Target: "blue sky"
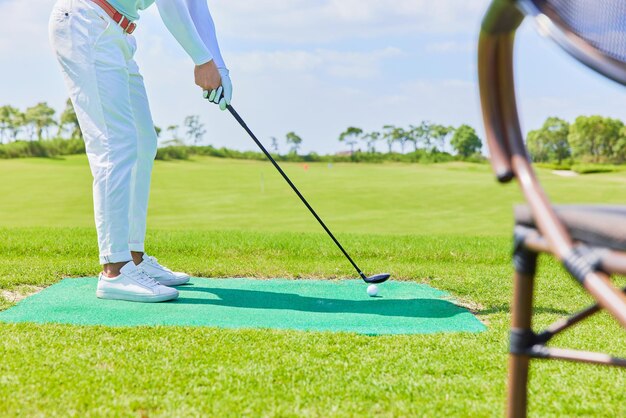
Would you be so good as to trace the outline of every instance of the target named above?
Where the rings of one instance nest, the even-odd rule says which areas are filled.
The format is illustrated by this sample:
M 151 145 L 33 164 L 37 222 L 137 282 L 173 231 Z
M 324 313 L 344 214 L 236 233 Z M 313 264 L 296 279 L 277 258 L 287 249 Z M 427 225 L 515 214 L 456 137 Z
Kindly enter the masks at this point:
M 261 139 L 269 143 L 269 137 L 275 136 L 282 140 L 287 132 L 292 130 L 303 136 L 303 151 L 334 152 L 346 147 L 337 142 L 338 135 L 346 127 L 352 125 L 368 130 L 380 129 L 383 124 L 409 125 L 425 120 L 452 125 L 468 123 L 482 132 L 476 82 L 475 47 L 480 20 L 489 2 L 482 0 L 439 0 L 435 2 L 422 0 L 209 0 L 225 58 L 230 68 L 234 85 L 234 105 Z M 601 114 L 624 119 L 626 100 L 622 88 L 598 76 L 575 62 L 549 41 L 538 36 L 529 20 L 519 32 L 517 54 L 517 84 L 524 129 L 535 129 L 549 116 L 559 116 L 569 120 L 580 114 Z M 162 25 L 154 7 L 143 13 L 136 34 L 139 46 L 137 58 L 144 76 L 156 125 L 181 124 L 186 115 L 200 115 L 207 128 L 206 143 L 242 149 L 255 149 L 253 145 L 230 116 L 205 103 L 194 85 L 192 64 Z M 37 0 L 37 7 L 25 0 L 0 0 L 0 14 L 12 17 L 0 27 L 0 104 L 12 104 L 23 108 L 42 100 L 61 110 L 67 94 L 47 39 L 47 19 L 54 0 Z

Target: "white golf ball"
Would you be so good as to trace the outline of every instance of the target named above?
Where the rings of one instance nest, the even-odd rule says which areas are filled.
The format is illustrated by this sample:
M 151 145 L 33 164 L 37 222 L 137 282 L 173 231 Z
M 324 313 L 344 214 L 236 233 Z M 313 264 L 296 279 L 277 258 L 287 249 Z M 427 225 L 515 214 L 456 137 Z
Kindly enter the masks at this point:
M 371 297 L 377 296 L 378 294 L 379 289 L 378 288 L 375 284 L 372 284 L 367 287 L 367 294 Z

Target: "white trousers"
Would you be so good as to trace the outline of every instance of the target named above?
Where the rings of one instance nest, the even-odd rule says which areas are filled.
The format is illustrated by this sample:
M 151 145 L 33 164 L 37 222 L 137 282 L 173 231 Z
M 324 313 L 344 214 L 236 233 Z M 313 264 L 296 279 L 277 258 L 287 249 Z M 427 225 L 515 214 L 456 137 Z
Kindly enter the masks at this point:
M 93 201 L 101 264 L 131 261 L 130 251 L 144 252 L 147 209 L 151 175 L 157 144 L 157 139 L 142 77 L 133 58 L 136 48 L 134 36 L 125 33 L 100 7 L 88 0 L 58 0 L 52 12 L 49 29 L 51 42 L 63 72 L 85 141 L 87 154 L 93 178 Z

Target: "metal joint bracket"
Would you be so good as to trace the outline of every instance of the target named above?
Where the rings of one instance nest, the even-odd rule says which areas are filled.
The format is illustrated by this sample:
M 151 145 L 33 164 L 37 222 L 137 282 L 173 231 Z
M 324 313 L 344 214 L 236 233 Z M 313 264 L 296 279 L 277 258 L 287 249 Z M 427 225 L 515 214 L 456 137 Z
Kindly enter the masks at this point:
M 525 247 L 524 243 L 528 233 L 535 230 L 520 226 L 516 226 L 514 230 L 513 264 L 516 272 L 528 275 L 534 275 L 536 271 L 537 257 L 539 255 L 535 252 L 531 251 Z
M 580 245 L 572 249 L 568 255 L 563 259 L 563 263 L 568 272 L 582 284 L 589 273 L 595 272 L 600 270 L 601 260 L 597 253 L 590 248 L 584 245 Z
M 537 335 L 530 329 L 511 328 L 510 333 L 510 340 L 509 353 L 517 355 L 527 355 L 532 347 L 538 343 L 537 339 Z

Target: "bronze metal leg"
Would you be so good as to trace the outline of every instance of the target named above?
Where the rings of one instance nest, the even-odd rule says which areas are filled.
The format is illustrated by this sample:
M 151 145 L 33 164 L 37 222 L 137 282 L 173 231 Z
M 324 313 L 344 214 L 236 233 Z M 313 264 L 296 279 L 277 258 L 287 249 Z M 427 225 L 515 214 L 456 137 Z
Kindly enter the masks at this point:
M 509 357 L 508 401 L 508 411 L 507 416 L 511 418 L 518 418 L 526 416 L 527 395 L 527 386 L 529 363 L 530 358 L 527 354 L 515 353 L 513 349 Z M 514 278 L 515 283 L 514 298 L 512 309 L 512 331 L 517 331 L 522 335 L 531 331 L 532 297 L 534 281 L 534 275 L 523 274 L 516 271 Z
M 508 382 L 508 394 L 507 417 L 512 418 L 519 418 L 526 417 L 527 405 L 527 388 L 530 356 L 524 351 L 532 346 L 535 335 L 532 331 L 531 326 L 534 281 L 537 258 L 537 254 L 529 251 L 523 247 L 521 237 L 517 237 L 517 243 L 514 255 L 515 268 L 514 283 L 514 293 L 512 307 L 512 319 Z

